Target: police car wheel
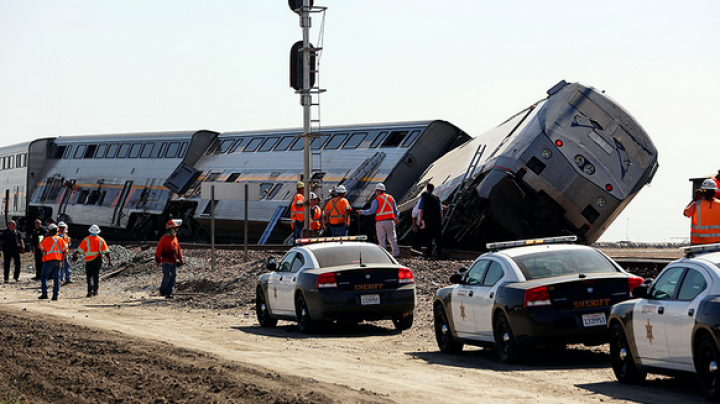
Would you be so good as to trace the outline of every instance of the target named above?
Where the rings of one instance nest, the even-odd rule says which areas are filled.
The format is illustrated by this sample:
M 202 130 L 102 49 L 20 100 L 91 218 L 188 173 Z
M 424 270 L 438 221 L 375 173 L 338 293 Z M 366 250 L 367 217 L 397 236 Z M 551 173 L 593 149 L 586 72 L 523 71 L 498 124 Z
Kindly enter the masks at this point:
M 516 341 L 509 321 L 504 313 L 500 313 L 496 319 L 494 329 L 495 347 L 502 362 L 507 363 L 516 363 L 519 361 L 521 354 L 521 350 Z
M 610 335 L 610 339 L 609 343 L 610 349 L 611 365 L 618 381 L 625 384 L 635 384 L 643 382 L 646 377 L 646 373 L 638 370 L 630 349 L 624 330 L 620 324 L 616 324 L 611 328 Z
M 305 300 L 303 296 L 299 295 L 296 301 L 296 316 L 298 324 L 298 330 L 302 333 L 306 334 L 312 332 L 315 325 L 314 321 L 312 320 Z
M 267 302 L 262 288 L 257 288 L 256 293 L 256 316 L 259 323 L 263 327 L 274 327 L 277 323 L 277 319 L 273 319 L 270 315 L 267 305 Z
M 447 354 L 456 354 L 461 352 L 465 344 L 456 341 L 452 334 L 446 312 L 442 306 L 438 305 L 434 311 L 434 321 L 436 340 L 440 351 Z
M 394 316 L 392 319 L 393 324 L 397 330 L 401 331 L 410 329 L 413 323 L 414 317 L 413 313 L 408 314 L 410 315 L 404 316 Z
M 720 401 L 720 369 L 718 369 L 718 363 L 720 360 L 720 353 L 713 338 L 709 335 L 704 335 L 699 341 L 695 350 L 696 354 L 695 361 L 695 366 L 705 395 L 714 401 Z

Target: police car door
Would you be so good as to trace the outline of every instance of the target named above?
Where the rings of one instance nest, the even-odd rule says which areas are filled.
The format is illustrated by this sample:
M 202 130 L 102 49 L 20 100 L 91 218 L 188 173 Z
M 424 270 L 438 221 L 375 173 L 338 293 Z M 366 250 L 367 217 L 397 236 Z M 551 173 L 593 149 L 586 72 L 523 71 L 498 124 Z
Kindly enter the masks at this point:
M 287 296 L 288 290 L 288 283 L 292 276 L 291 267 L 298 253 L 295 251 L 289 251 L 282 259 L 278 265 L 276 271 L 271 274 L 268 281 L 268 295 L 267 300 L 273 313 L 278 314 L 294 314 L 292 300 L 288 300 Z
M 490 262 L 488 259 L 478 259 L 470 268 L 466 273 L 461 282 L 453 289 L 452 296 L 452 315 L 454 328 L 460 338 L 476 338 L 477 334 L 477 328 L 475 318 L 474 301 L 480 298 L 478 291 L 481 286 L 484 273 Z
M 494 298 L 501 280 L 504 276 L 505 272 L 500 262 L 496 261 L 491 261 L 485 272 L 480 286 L 476 288 L 473 298 L 471 301 L 477 332 L 480 338 L 489 341 L 493 341 L 492 310 L 494 303 Z
M 672 361 L 676 369 L 691 372 L 695 371 L 692 348 L 692 335 L 697 313 L 700 303 L 708 293 L 711 280 L 705 269 L 700 266 L 689 263 L 684 263 L 686 270 L 679 288 L 676 298 L 671 301 L 666 302 L 663 316 L 666 328 L 668 349 Z
M 665 311 L 669 303 L 676 295 L 678 286 L 685 269 L 681 267 L 666 268 L 648 291 L 648 298 L 638 300 L 635 306 L 633 314 L 633 332 L 638 353 L 644 365 L 673 369 L 668 349 L 665 325 Z

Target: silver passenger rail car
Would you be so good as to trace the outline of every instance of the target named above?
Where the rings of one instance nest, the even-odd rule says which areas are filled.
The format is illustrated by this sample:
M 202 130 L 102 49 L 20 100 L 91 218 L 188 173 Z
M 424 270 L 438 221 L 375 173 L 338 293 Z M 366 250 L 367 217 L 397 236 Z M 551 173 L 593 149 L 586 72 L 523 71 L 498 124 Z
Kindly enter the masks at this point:
M 311 149 L 312 190 L 324 200 L 329 198 L 329 191 L 342 183 L 347 189 L 346 197 L 355 209 L 367 206 L 374 197 L 374 185 L 382 181 L 390 193 L 399 200 L 410 189 L 417 179 L 431 163 L 448 151 L 470 139 L 466 133 L 446 121 L 430 121 L 390 123 L 324 127 L 321 133 L 312 139 Z M 301 129 L 222 133 L 192 168 L 185 168 L 186 174 L 177 176 L 177 181 L 168 186 L 179 191 L 172 203 L 184 202 L 186 207 L 195 204 L 194 219 L 207 230 L 209 226 L 211 206 L 209 200 L 201 199 L 201 183 L 206 182 L 244 182 L 260 184 L 261 200 L 249 203 L 249 216 L 250 240 L 257 240 L 276 213 L 282 210 L 282 217 L 269 240 L 273 242 L 283 241 L 290 233 L 289 205 L 296 191 L 296 184 L 303 172 L 303 141 Z M 216 235 L 221 238 L 236 238 L 243 233 L 238 221 L 245 221 L 243 201 L 221 200 L 215 204 L 215 221 Z M 357 231 L 353 222 L 353 234 Z
M 580 241 L 587 244 L 595 242 L 645 184 L 650 183 L 658 167 L 658 152 L 650 138 L 636 120 L 616 102 L 596 89 L 581 84 L 562 81 L 548 91 L 548 97 L 515 115 L 497 127 L 486 132 L 439 159 L 431 166 L 400 204 L 405 217 L 418 200 L 426 182 L 434 182 L 439 198 L 449 206 L 444 223 L 444 239 L 458 248 L 481 251 L 487 242 L 535 238 L 562 235 L 577 235 Z M 410 220 L 404 220 L 405 229 Z
M 5 229 L 10 220 L 16 221 L 18 230 L 24 231 L 26 227 L 25 216 L 26 209 L 27 175 L 28 153 L 29 141 L 17 144 L 3 147 L 0 148 L 0 196 L 1 200 L 0 207 L 0 229 Z
M 59 137 L 36 143 L 34 167 L 30 170 L 36 184 L 29 201 L 28 219 L 39 218 L 43 220 L 50 218 L 67 222 L 70 230 L 85 233 L 86 227 L 95 224 L 102 226 L 103 230 L 119 238 L 154 239 L 163 228 L 163 220 L 170 216 L 177 217 L 168 207 L 171 191 L 163 185 L 180 163 L 194 164 L 201 153 L 195 150 L 203 150 L 214 141 L 218 133 L 203 130 L 197 131 Z

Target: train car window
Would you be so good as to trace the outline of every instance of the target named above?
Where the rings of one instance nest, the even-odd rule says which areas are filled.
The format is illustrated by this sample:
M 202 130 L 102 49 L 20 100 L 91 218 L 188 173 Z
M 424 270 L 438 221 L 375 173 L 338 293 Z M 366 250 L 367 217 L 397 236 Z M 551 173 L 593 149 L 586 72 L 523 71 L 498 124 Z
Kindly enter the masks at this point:
M 81 189 L 79 193 L 75 202 L 75 204 L 86 204 L 89 193 L 89 190 L 85 189 Z
M 0 158 L 0 169 L 6 169 L 6 159 L 7 158 L 4 157 Z
M 260 183 L 260 199 L 272 199 L 278 192 L 282 188 L 282 184 L 272 183 Z
M 188 144 L 188 142 L 183 142 L 181 145 L 178 155 L 179 158 L 184 158 L 187 150 Z
M 89 205 L 93 205 L 97 204 L 98 201 L 100 196 L 100 192 L 97 190 L 91 190 L 89 194 L 86 204 Z
M 218 145 L 214 151 L 215 154 L 218 154 L 227 152 L 231 147 L 234 143 L 236 139 L 234 138 L 230 139 L 222 140 L 219 145 Z
M 240 177 L 241 173 L 233 173 L 229 175 L 225 182 L 230 183 L 236 182 L 236 180 Z
M 312 149 L 316 150 L 321 148 L 326 142 L 330 136 L 326 134 L 324 134 L 319 136 L 312 139 L 311 145 L 311 149 Z
M 402 147 L 409 147 L 418 137 L 421 131 L 417 130 L 416 131 L 412 131 L 411 133 L 405 140 L 402 144 Z
M 142 144 L 138 143 L 133 143 L 129 153 L 129 158 L 137 158 L 139 155 L 141 150 Z
M 141 154 L 141 158 L 148 158 L 152 156 L 152 152 L 154 148 L 155 143 L 147 143 L 143 146 Z
M 115 158 L 117 154 L 118 148 L 119 150 L 119 146 L 117 143 L 113 143 L 108 146 L 108 149 L 105 156 L 107 158 Z
M 278 137 L 269 137 L 265 139 L 265 140 L 262 144 L 259 149 L 260 152 L 266 152 L 272 150 L 272 149 L 278 142 L 280 138 Z
M 178 142 L 170 142 L 167 151 L 165 155 L 166 158 L 175 158 L 177 155 L 180 147 L 180 143 Z
M 102 206 L 108 191 L 104 190 L 102 192 L 101 190 L 97 203 L 98 206 Z
M 363 141 L 368 133 L 356 133 L 352 134 L 345 144 L 343 145 L 343 149 L 357 148 Z
M 292 145 L 291 149 L 292 151 L 296 151 L 303 150 L 304 146 L 304 142 L 303 138 L 299 137 L 299 139 L 298 137 L 293 145 Z
M 95 154 L 96 148 L 97 150 L 97 145 L 88 145 L 86 149 L 84 154 L 84 158 L 93 158 Z
M 390 134 L 382 144 L 381 147 L 395 147 L 399 146 L 406 137 L 409 131 L 392 131 Z
M 16 160 L 15 165 L 17 168 L 21 168 L 23 167 L 22 163 L 22 159 L 23 155 L 21 154 L 17 154 L 15 160 Z
M 97 158 L 104 158 L 107 151 L 108 145 L 106 144 L 99 144 L 98 146 L 94 157 Z
M 263 138 L 257 137 L 255 137 L 248 143 L 244 150 L 244 152 L 252 152 L 256 151 L 263 140 Z
M 331 137 L 329 141 L 325 147 L 325 149 L 338 149 L 343 142 L 347 139 L 348 135 L 347 133 L 342 133 L 340 134 L 335 134 Z
M 372 142 L 370 146 L 370 148 L 375 148 L 384 140 L 387 135 L 388 132 L 384 131 L 378 134 Z
M 85 145 L 79 145 L 76 150 L 73 156 L 73 158 L 78 159 L 82 158 L 84 156 L 84 152 L 86 147 Z
M 10 169 L 14 168 L 14 162 L 12 156 L 8 156 L 5 158 L 7 163 L 7 168 Z
M 288 149 L 295 139 L 295 137 L 291 136 L 284 136 L 286 137 L 282 137 L 282 138 L 275 149 L 275 151 L 285 151 Z
M 126 143 L 124 143 L 120 145 L 117 155 L 117 158 L 126 158 L 128 153 L 130 149 L 130 144 Z
M 162 158 L 167 148 L 167 142 L 163 142 L 160 147 L 156 156 L 158 158 Z
M 242 150 L 241 146 L 243 145 L 245 139 L 241 138 L 240 137 L 230 151 L 230 153 L 241 152 Z

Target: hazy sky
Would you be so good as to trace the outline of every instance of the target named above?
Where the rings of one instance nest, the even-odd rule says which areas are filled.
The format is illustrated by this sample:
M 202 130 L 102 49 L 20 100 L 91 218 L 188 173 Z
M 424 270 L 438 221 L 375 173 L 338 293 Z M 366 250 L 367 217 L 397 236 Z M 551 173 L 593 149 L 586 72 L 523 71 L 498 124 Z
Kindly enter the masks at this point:
M 638 119 L 658 147 L 660 168 L 651 186 L 644 189 L 600 240 L 669 241 L 689 235 L 689 221 L 681 213 L 691 196 L 689 178 L 712 175 L 720 168 L 720 140 L 715 119 L 720 113 L 720 1 L 462 1 L 388 0 L 382 1 L 316 0 L 314 4 L 327 6 L 320 64 L 320 86 L 328 90 L 321 100 L 323 125 L 442 119 L 450 121 L 472 135 L 480 134 L 546 95 L 545 91 L 560 80 L 579 81 L 605 91 Z M 0 146 L 47 136 L 199 129 L 226 131 L 302 127 L 302 111 L 298 97 L 288 85 L 288 58 L 291 45 L 302 38 L 299 20 L 283 0 L 104 0 L 0 0 Z M 312 42 L 317 45 L 323 18 L 313 16 Z

